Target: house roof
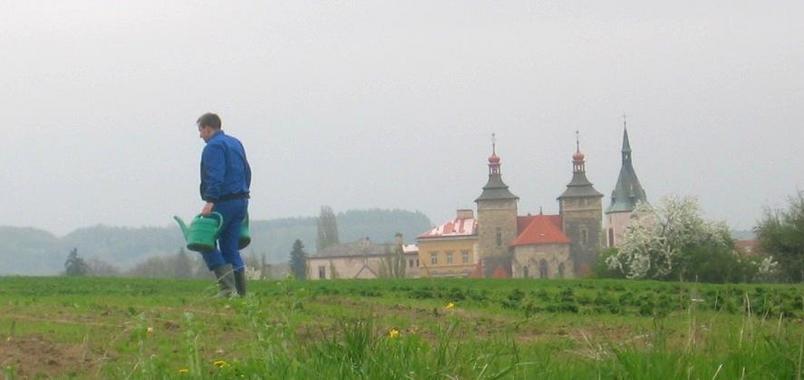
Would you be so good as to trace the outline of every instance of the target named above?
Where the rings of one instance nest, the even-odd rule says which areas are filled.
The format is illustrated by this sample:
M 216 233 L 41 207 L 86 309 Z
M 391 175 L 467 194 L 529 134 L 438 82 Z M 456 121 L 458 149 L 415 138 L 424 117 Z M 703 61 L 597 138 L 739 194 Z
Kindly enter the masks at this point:
M 403 253 L 407 254 L 410 253 L 417 253 L 419 250 L 417 245 L 415 244 L 404 244 L 402 248 L 403 248 Z
M 477 220 L 473 218 L 455 218 L 440 225 L 418 236 L 419 239 L 453 237 L 467 237 L 477 235 Z
M 736 249 L 741 252 L 749 256 L 756 256 L 761 254 L 761 247 L 758 240 L 735 240 L 734 243 Z
M 570 240 L 562 231 L 561 227 L 562 221 L 560 215 L 539 215 L 535 216 L 521 216 L 517 218 L 519 234 L 511 246 L 537 245 L 540 244 L 569 244 Z
M 380 256 L 388 254 L 393 251 L 396 245 L 391 243 L 385 243 L 377 244 L 366 238 L 352 242 L 336 244 L 319 251 L 315 254 L 310 256 L 311 258 L 334 257 L 359 256 Z

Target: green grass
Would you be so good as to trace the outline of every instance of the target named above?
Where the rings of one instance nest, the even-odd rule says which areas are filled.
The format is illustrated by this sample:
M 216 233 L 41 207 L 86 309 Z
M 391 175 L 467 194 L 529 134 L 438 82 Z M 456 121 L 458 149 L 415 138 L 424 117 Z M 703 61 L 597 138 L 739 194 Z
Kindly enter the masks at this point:
M 292 281 L 252 281 L 246 299 L 216 300 L 214 285 L 205 281 L 84 278 L 9 278 L 0 278 L 0 372 L 7 378 L 47 377 L 68 378 L 156 378 L 453 379 L 568 379 L 591 378 L 640 379 L 674 378 L 693 379 L 800 379 L 804 338 L 804 288 L 800 285 L 713 285 L 603 280 L 488 280 L 442 279 L 304 282 Z

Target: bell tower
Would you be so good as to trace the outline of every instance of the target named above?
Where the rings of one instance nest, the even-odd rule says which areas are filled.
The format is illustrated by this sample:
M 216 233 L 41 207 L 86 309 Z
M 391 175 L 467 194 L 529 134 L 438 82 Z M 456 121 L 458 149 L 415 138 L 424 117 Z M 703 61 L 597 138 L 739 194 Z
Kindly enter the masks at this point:
M 602 202 L 603 194 L 594 189 L 593 184 L 586 178 L 585 155 L 580 151 L 579 142 L 579 134 L 576 130 L 576 153 L 572 156 L 573 172 L 573 177 L 567 188 L 558 198 L 563 231 L 571 241 L 570 248 L 570 255 L 574 264 L 575 273 L 580 276 L 590 273 L 596 259 L 601 246 L 602 236 Z
M 516 237 L 517 231 L 517 203 L 519 198 L 511 192 L 503 181 L 501 175 L 501 159 L 496 154 L 496 137 L 492 134 L 492 154 L 488 159 L 489 174 L 487 183 L 483 188 L 481 195 L 476 199 L 478 220 L 478 242 L 479 254 L 483 268 L 484 276 L 488 277 L 499 268 L 503 268 L 510 276 L 510 245 Z

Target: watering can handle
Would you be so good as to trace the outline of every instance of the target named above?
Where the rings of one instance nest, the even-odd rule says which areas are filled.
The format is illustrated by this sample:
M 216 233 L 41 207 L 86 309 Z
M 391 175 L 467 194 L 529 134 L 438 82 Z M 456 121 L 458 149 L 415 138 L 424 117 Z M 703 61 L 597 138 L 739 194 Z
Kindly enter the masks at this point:
M 213 215 L 214 215 L 218 217 L 219 221 L 218 227 L 216 230 L 216 235 L 219 234 L 221 229 L 223 225 L 224 219 L 222 214 L 218 212 L 213 212 L 207 216 L 206 217 Z M 205 217 L 206 216 L 204 216 L 200 215 L 198 216 Z

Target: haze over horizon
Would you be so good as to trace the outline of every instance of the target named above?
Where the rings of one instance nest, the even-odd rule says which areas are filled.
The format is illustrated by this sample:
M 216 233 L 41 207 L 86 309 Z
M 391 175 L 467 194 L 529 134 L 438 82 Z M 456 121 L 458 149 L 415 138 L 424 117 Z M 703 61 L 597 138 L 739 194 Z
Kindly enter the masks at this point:
M 751 229 L 766 207 L 784 207 L 787 197 L 804 188 L 804 156 L 799 152 L 804 136 L 804 3 L 795 1 L 761 2 L 710 1 L 583 3 L 509 1 L 388 2 L 307 4 L 296 2 L 246 2 L 206 4 L 146 1 L 118 4 L 96 0 L 8 2 L 0 18 L 0 42 L 5 56 L 0 62 L 0 83 L 4 139 L 1 150 L 0 226 L 35 226 L 61 235 L 80 227 L 102 224 L 120 226 L 166 226 L 174 214 L 189 216 L 199 211 L 198 164 L 202 147 L 194 121 L 207 110 L 221 114 L 225 131 L 244 141 L 253 170 L 251 214 L 253 219 L 316 215 L 324 203 L 338 212 L 350 209 L 391 208 L 423 211 L 435 224 L 453 216 L 456 208 L 472 208 L 486 181 L 491 134 L 496 132 L 504 182 L 520 197 L 519 212 L 558 212 L 556 198 L 570 181 L 576 129 L 587 160 L 587 173 L 607 205 L 620 168 L 622 114 L 626 112 L 635 168 L 651 202 L 671 194 L 697 196 L 708 218 L 726 221 L 733 229 Z

